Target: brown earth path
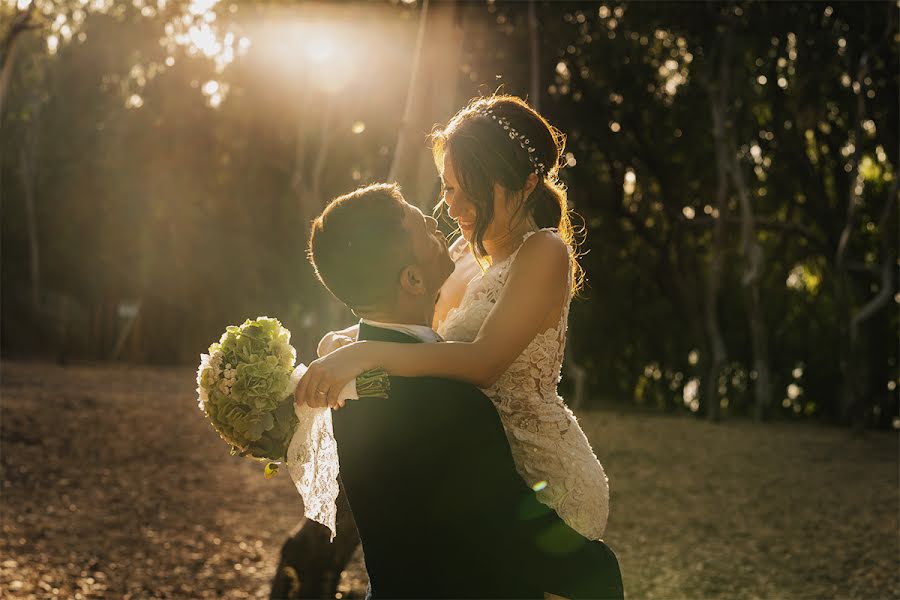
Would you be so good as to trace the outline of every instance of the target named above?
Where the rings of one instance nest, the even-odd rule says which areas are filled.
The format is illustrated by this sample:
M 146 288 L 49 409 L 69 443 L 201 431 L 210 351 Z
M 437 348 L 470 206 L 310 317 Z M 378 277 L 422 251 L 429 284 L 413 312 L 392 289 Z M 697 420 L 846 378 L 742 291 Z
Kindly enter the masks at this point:
M 234 598 L 266 597 L 282 540 L 302 515 L 299 500 L 286 474 L 265 481 L 259 463 L 229 456 L 225 444 L 210 430 L 197 406 L 191 369 L 114 366 L 63 366 L 5 361 L 0 367 L 0 529 L 0 595 L 4 598 L 88 598 L 111 597 Z M 900 470 L 897 432 L 871 432 L 857 439 L 840 428 L 783 424 L 757 425 L 737 421 L 714 425 L 682 417 L 592 410 L 579 417 L 611 479 L 612 509 L 606 540 L 619 556 L 629 598 L 900 598 Z M 360 597 L 366 576 L 358 557 L 345 576 L 343 596 Z

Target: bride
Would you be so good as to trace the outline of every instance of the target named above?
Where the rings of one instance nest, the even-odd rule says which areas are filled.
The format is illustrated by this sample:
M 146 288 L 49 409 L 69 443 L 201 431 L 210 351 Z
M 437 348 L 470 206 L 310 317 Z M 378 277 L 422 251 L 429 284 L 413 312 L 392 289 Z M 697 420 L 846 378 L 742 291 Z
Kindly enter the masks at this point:
M 439 344 L 398 344 L 371 341 L 355 342 L 356 327 L 327 335 L 320 345 L 320 353 L 328 353 L 311 364 L 296 388 L 297 401 L 313 407 L 344 406 L 338 395 L 343 385 L 362 372 L 379 367 L 395 377 L 438 376 L 476 384 L 493 401 L 503 424 L 519 475 L 535 490 L 540 501 L 555 510 L 566 523 L 589 540 L 601 539 L 607 523 L 609 496 L 607 477 L 574 415 L 557 393 L 570 301 L 582 281 L 565 189 L 557 175 L 566 138 L 523 100 L 508 94 L 476 99 L 433 134 L 433 153 L 443 181 L 442 204 L 463 235 L 450 248 L 457 267 L 438 295 L 433 327 L 448 342 Z

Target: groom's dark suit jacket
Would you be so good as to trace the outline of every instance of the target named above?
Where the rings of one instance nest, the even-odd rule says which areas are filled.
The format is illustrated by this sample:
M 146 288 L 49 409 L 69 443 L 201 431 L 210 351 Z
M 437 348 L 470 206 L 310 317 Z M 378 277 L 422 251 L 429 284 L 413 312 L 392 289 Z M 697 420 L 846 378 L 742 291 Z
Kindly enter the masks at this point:
M 341 479 L 361 537 L 372 598 L 418 597 L 541 598 L 543 590 L 552 591 L 541 571 L 551 566 L 557 554 L 554 539 L 564 545 L 581 539 L 550 510 L 536 502 L 533 492 L 517 474 L 505 434 L 493 404 L 474 386 L 444 379 L 391 377 L 390 398 L 356 401 L 334 414 L 333 425 L 338 445 Z M 362 323 L 358 339 L 408 343 L 420 342 L 408 335 Z

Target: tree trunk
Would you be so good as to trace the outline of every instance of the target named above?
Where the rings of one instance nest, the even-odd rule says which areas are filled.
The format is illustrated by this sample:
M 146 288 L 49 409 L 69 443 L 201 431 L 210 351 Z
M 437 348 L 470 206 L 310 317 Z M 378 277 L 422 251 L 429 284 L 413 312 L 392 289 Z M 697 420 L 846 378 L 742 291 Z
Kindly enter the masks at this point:
M 867 388 L 866 363 L 859 358 L 863 324 L 885 307 L 895 293 L 894 276 L 896 257 L 888 242 L 886 230 L 890 216 L 897 201 L 898 183 L 896 177 L 882 212 L 877 229 L 881 234 L 880 290 L 873 297 L 851 316 L 849 326 L 849 346 L 847 350 L 847 368 L 845 373 L 844 392 L 842 398 L 842 418 L 859 430 L 865 425 L 866 406 L 864 400 Z
M 20 150 L 20 170 L 23 188 L 26 213 L 26 226 L 28 235 L 29 251 L 30 295 L 33 310 L 39 310 L 41 301 L 41 280 L 40 251 L 35 193 L 37 152 L 39 140 L 39 125 L 40 101 L 36 99 L 32 105 L 30 127 L 26 130 L 24 143 Z
M 540 112 L 540 94 L 541 88 L 539 72 L 540 66 L 539 41 L 539 24 L 537 14 L 536 0 L 529 0 L 528 5 L 528 15 L 530 58 L 530 87 L 529 102 L 536 111 Z
M 571 337 L 572 329 L 570 329 L 564 352 L 564 364 L 566 376 L 572 378 L 574 382 L 574 391 L 572 400 L 568 404 L 574 410 L 578 409 L 584 406 L 586 398 L 587 369 L 577 362 L 571 349 Z
M 427 32 L 427 43 L 423 43 L 420 49 L 421 55 L 415 87 L 409 95 L 409 114 L 402 119 L 403 131 L 398 137 L 397 145 L 389 171 L 391 181 L 396 181 L 402 186 L 406 199 L 426 212 L 431 211 L 438 199 L 439 180 L 431 153 L 427 148 L 427 136 L 435 123 L 446 122 L 459 107 L 457 78 L 440 76 L 458 71 L 463 45 L 463 30 L 460 23 L 461 8 L 457 3 L 443 2 L 431 4 L 428 8 L 427 25 L 419 24 L 420 31 L 424 27 Z
M 767 333 L 762 307 L 759 280 L 763 271 L 764 255 L 762 247 L 757 240 L 752 206 L 750 197 L 740 165 L 734 152 L 735 146 L 732 142 L 730 155 L 732 180 L 736 189 L 741 209 L 741 246 L 744 263 L 744 273 L 742 277 L 742 285 L 748 302 L 747 313 L 753 356 L 753 368 L 757 375 L 754 387 L 755 404 L 754 409 L 754 418 L 758 423 L 765 418 L 772 403 L 772 385 L 768 358 Z
M 412 123 L 413 107 L 417 104 L 416 98 L 419 93 L 418 82 L 428 14 L 429 0 L 423 0 L 422 7 L 420 11 L 418 27 L 412 62 L 411 71 L 404 109 L 398 130 L 396 146 L 387 180 L 392 182 L 397 180 L 400 165 L 404 164 L 408 159 L 408 148 L 412 131 Z
M 23 32 L 37 27 L 30 22 L 34 5 L 33 0 L 22 10 L 16 13 L 9 28 L 0 43 L 0 122 L 2 122 L 3 110 L 16 54 L 18 38 Z
M 327 164 L 333 138 L 333 133 L 332 121 L 334 113 L 334 103 L 328 101 L 322 121 L 320 136 L 320 144 L 317 151 L 310 182 L 308 203 L 307 207 L 312 209 L 316 214 L 322 208 L 326 200 L 323 193 L 322 182 L 325 167 Z
M 850 327 L 850 341 L 857 341 L 861 325 L 884 307 L 893 294 L 893 278 L 895 258 L 888 242 L 888 237 L 885 233 L 890 216 L 897 201 L 898 185 L 898 180 L 895 178 L 878 224 L 878 231 L 882 233 L 882 259 L 880 271 L 881 279 L 881 286 L 878 293 L 852 316 Z
M 308 241 L 309 224 L 321 211 L 326 201 L 323 183 L 332 148 L 335 111 L 335 101 L 325 99 L 326 106 L 314 138 L 315 145 L 313 153 L 307 153 L 307 147 L 310 141 L 307 129 L 308 122 L 301 116 L 298 123 L 295 150 L 295 160 L 291 182 L 292 190 L 297 202 L 302 230 L 297 234 L 303 236 L 303 248 Z M 304 308 L 304 330 L 299 332 L 297 344 L 298 356 L 315 356 L 316 341 L 324 328 L 335 326 L 332 318 L 334 300 L 327 291 L 315 286 L 311 291 Z M 307 325 L 320 328 L 316 330 L 306 329 Z M 303 98 L 304 103 L 310 99 L 308 95 Z M 301 110 L 300 115 L 306 114 L 306 110 Z
M 2 133 L 4 107 L 17 51 L 17 44 L 20 34 L 33 27 L 30 22 L 33 6 L 33 1 L 23 11 L 17 12 L 8 30 L 0 43 L 0 133 Z M 2 178 L 3 150 L 3 144 L 0 142 L 0 178 Z M 0 185 L 0 207 L 2 207 L 2 185 Z
M 754 385 L 754 417 L 756 421 L 763 421 L 772 402 L 772 386 L 768 355 L 766 326 L 762 308 L 759 282 L 764 268 L 764 252 L 757 239 L 755 220 L 751 198 L 736 152 L 737 147 L 732 120 L 728 116 L 728 107 L 730 103 L 730 96 L 721 93 L 713 96 L 712 101 L 716 103 L 723 118 L 723 136 L 719 141 L 717 152 L 725 159 L 732 185 L 739 201 L 741 222 L 741 253 L 744 264 L 744 272 L 741 280 L 747 303 L 747 316 L 753 356 L 753 370 L 756 374 Z M 730 82 L 732 75 L 731 69 L 733 36 L 731 31 L 726 30 L 719 37 L 721 48 L 719 76 L 720 83 Z
M 704 396 L 706 403 L 706 415 L 709 420 L 718 421 L 720 417 L 719 394 L 719 380 L 727 359 L 726 347 L 719 323 L 718 310 L 718 301 L 720 292 L 724 257 L 725 217 L 728 206 L 728 166 L 723 151 L 726 145 L 724 132 L 725 120 L 722 110 L 722 102 L 716 98 L 725 93 L 721 86 L 727 85 L 726 81 L 720 80 L 718 84 L 709 86 L 710 104 L 712 111 L 713 130 L 716 152 L 717 183 L 716 202 L 718 214 L 713 221 L 713 240 L 710 249 L 710 259 L 705 281 L 704 296 L 704 321 L 711 354 L 709 359 Z
M 840 325 L 844 340 L 840 362 L 843 379 L 841 394 L 841 416 L 843 421 L 862 429 L 864 418 L 864 408 L 862 400 L 862 373 L 864 366 L 857 355 L 858 349 L 859 324 L 873 314 L 880 305 L 879 296 L 889 293 L 892 276 L 890 268 L 886 273 L 881 293 L 874 298 L 875 304 L 864 313 L 861 320 L 857 320 L 861 313 L 853 314 L 851 293 L 852 285 L 846 255 L 852 233 L 856 225 L 856 210 L 859 204 L 857 189 L 859 174 L 850 177 L 847 193 L 845 220 L 835 254 L 835 261 L 839 313 L 847 320 Z M 860 57 L 855 76 L 856 111 L 853 142 L 854 150 L 850 157 L 851 174 L 857 173 L 862 131 L 862 122 L 865 117 L 865 103 L 862 85 L 868 70 L 868 55 L 864 51 Z M 882 216 L 885 221 L 894 199 L 890 198 Z M 888 261 L 889 250 L 885 248 L 882 261 Z M 887 239 L 882 232 L 884 245 Z
M 5 50 L 0 58 L 0 117 L 2 117 L 5 99 L 11 77 L 12 69 L 17 48 L 14 40 L 11 42 L 4 41 Z
M 2 44 L 2 56 L 0 56 L 0 123 L 2 123 L 2 117 L 7 93 L 17 50 L 17 37 L 12 37 L 16 30 L 11 30 L 7 35 Z

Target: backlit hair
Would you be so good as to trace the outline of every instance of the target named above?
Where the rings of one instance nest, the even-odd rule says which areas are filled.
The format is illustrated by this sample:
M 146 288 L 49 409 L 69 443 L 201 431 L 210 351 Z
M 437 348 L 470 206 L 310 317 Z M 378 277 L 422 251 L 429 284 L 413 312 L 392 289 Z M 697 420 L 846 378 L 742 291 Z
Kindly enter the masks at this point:
M 361 188 L 351 193 L 335 198 L 313 222 L 310 233 L 308 255 L 319 279 L 333 295 L 352 309 L 390 306 L 396 296 L 399 276 L 405 267 L 415 262 L 410 234 L 403 226 L 405 202 L 397 184 L 377 184 Z
M 483 258 L 487 256 L 483 241 L 484 235 L 494 216 L 494 185 L 498 184 L 513 194 L 525 188 L 528 176 L 537 170 L 538 184 L 517 209 L 516 219 L 532 218 L 540 228 L 555 227 L 560 236 L 572 250 L 573 291 L 577 291 L 583 286 L 583 272 L 577 260 L 580 233 L 573 226 L 567 202 L 566 186 L 558 179 L 566 137 L 522 99 L 512 95 L 494 95 L 474 99 L 454 116 L 445 127 L 435 129 L 431 134 L 433 156 L 439 170 L 445 157 L 450 156 L 461 190 L 476 208 L 476 218 L 470 245 L 476 257 Z M 510 135 L 511 128 L 516 135 Z

